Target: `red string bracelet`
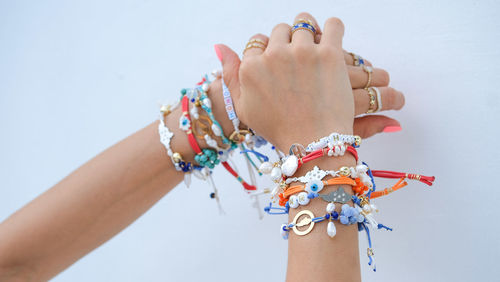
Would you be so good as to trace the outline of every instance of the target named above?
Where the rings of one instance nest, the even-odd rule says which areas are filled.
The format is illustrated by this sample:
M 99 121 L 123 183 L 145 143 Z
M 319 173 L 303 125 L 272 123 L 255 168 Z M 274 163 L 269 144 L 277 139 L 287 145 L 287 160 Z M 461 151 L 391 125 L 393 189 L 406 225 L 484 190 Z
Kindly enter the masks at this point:
M 298 165 L 297 169 L 301 167 L 303 164 L 318 158 L 328 155 L 328 151 L 334 149 L 325 148 L 324 149 L 320 149 L 312 152 L 308 154 L 304 157 L 299 159 L 298 161 Z M 357 150 L 352 146 L 348 146 L 346 150 L 352 154 L 357 162 L 358 161 L 358 157 Z
M 188 138 L 189 143 L 193 150 L 196 154 L 202 154 L 202 151 L 197 142 L 192 132 L 191 119 L 190 115 L 189 114 L 189 101 L 187 96 L 185 94 L 182 99 L 182 115 L 188 119 L 190 124 L 189 129 L 186 131 Z

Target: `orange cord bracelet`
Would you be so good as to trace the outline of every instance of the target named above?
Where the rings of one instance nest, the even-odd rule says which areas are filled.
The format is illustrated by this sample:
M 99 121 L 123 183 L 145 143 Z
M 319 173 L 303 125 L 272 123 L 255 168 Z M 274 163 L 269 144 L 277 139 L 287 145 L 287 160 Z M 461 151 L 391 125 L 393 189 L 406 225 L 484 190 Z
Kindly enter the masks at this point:
M 324 181 L 325 180 L 322 181 L 325 186 L 332 185 L 340 185 L 344 184 L 352 186 L 356 186 L 357 184 L 354 180 L 350 178 L 345 176 L 341 176 L 341 177 L 332 178 L 328 180 Z M 298 185 L 290 187 L 283 192 L 283 198 L 287 199 L 292 195 L 301 192 L 305 190 L 306 185 Z

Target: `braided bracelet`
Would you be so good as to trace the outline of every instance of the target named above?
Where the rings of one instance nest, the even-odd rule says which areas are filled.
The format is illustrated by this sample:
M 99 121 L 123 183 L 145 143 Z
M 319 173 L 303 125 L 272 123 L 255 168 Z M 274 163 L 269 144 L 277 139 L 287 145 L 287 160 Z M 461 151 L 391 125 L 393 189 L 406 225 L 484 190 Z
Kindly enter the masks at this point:
M 194 169 L 200 170 L 202 168 L 201 166 L 193 165 L 189 162 L 184 161 L 180 153 L 174 152 L 171 148 L 171 140 L 175 134 L 166 127 L 164 120 L 179 104 L 178 101 L 175 105 L 162 105 L 161 110 L 160 108 L 161 114 L 159 120 L 158 130 L 160 137 L 160 142 L 163 144 L 167 151 L 167 155 L 171 158 L 172 163 L 177 171 L 181 171 L 186 173 L 190 172 Z M 187 180 L 185 184 L 189 186 L 189 182 Z
M 220 163 L 220 161 L 217 154 L 214 150 L 206 148 L 202 150 L 199 146 L 193 134 L 192 130 L 191 119 L 189 113 L 189 101 L 187 96 L 183 96 L 181 101 L 182 105 L 182 114 L 179 121 L 181 129 L 186 132 L 190 144 L 195 153 L 196 153 L 195 160 L 197 162 L 202 166 L 206 166 L 212 169 L 218 164 Z
M 336 146 L 343 144 L 348 144 L 353 145 L 358 148 L 361 143 L 361 137 L 352 135 L 347 135 L 336 133 L 334 132 L 328 136 L 321 138 L 317 141 L 312 142 L 304 149 L 308 152 L 312 152 L 320 149 L 327 148 L 327 147 L 331 149 Z

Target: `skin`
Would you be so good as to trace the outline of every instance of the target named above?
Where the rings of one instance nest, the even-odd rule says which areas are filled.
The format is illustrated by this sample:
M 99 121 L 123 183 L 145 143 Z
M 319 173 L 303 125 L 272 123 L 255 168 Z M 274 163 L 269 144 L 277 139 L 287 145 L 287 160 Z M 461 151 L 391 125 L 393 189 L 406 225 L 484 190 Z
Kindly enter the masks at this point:
M 183 174 L 176 171 L 158 138 L 157 121 L 149 125 L 98 155 L 12 215 L 0 224 L 0 281 L 42 281 L 50 279 L 85 255 L 111 238 L 138 218 L 182 180 Z M 343 55 L 341 44 L 343 27 L 337 19 L 327 21 L 318 46 L 314 46 L 313 36 L 303 31 L 294 35 L 294 41 L 287 43 L 283 32 L 286 27 L 280 24 L 271 35 L 268 50 L 286 50 L 286 56 L 276 58 L 273 52 L 267 56 L 253 52 L 255 59 L 249 60 L 247 54 L 241 64 L 232 50 L 222 45 L 218 46 L 224 69 L 224 76 L 234 96 L 237 111 L 242 120 L 285 151 L 291 143 L 299 142 L 305 144 L 311 141 L 309 136 L 324 136 L 335 130 L 350 133 L 354 132 L 365 137 L 381 132 L 386 125 L 400 125 L 395 121 L 387 117 L 371 115 L 355 120 L 354 116 L 367 110 L 367 98 L 357 94 L 361 90 L 352 88 L 361 77 L 357 77 L 355 66 L 349 66 L 349 58 Z M 306 237 L 290 236 L 288 281 L 332 281 L 331 274 L 343 281 L 359 280 L 359 259 L 357 255 L 357 236 L 354 228 L 338 227 L 337 235 L 333 241 L 318 227 Z M 167 126 L 176 134 L 172 141 L 172 148 L 188 160 L 193 160 L 194 154 L 187 141 L 187 137 L 178 127 L 178 120 L 182 111 L 178 108 L 165 118 Z M 214 113 L 226 132 L 232 132 L 232 126 L 225 112 L 221 92 L 221 83 L 219 79 L 210 86 L 209 95 L 212 100 Z M 317 164 L 323 167 L 335 167 L 354 164 L 353 157 L 345 156 L 341 158 L 320 160 Z M 274 113 L 281 118 L 271 122 L 267 119 L 253 119 L 255 110 Z M 405 101 L 401 100 L 384 101 L 384 109 L 400 109 Z M 258 76 L 264 73 L 281 82 L 282 88 L 270 85 L 271 81 Z M 295 48 L 314 49 L 313 53 L 305 57 Z M 320 215 L 324 207 L 310 205 L 309 209 Z M 287 112 L 283 105 L 298 115 L 292 119 L 287 119 Z M 300 75 L 307 74 L 310 79 L 300 78 L 296 68 L 301 63 Z M 299 18 L 314 18 L 307 14 L 298 14 Z M 296 133 L 295 128 L 305 128 L 307 132 Z M 388 89 L 386 82 L 382 79 L 379 85 Z M 297 173 L 302 174 L 309 168 L 305 166 Z M 299 271 L 305 267 L 307 271 L 307 277 Z M 302 264 L 304 256 L 308 258 L 310 263 Z M 394 94 L 386 94 L 396 97 L 401 93 L 394 90 Z M 326 258 L 332 252 L 339 255 Z M 281 128 L 280 134 L 276 134 L 276 128 Z M 328 104 L 339 108 L 323 107 Z M 207 147 L 203 142 L 199 142 L 201 147 Z M 321 51 L 324 43 L 327 51 Z M 317 121 L 330 120 L 325 124 Z M 283 72 L 284 68 L 292 71 Z

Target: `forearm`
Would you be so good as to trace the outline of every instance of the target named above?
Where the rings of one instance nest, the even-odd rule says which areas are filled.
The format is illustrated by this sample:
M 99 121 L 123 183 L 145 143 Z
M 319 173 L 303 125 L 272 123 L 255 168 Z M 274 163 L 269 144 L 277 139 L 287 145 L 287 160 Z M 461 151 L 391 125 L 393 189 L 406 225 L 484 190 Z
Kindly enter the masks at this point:
M 183 175 L 175 170 L 163 146 L 159 141 L 158 130 L 158 123 L 155 122 L 105 151 L 81 167 L 33 201 L 18 211 L 0 225 L 0 276 L 13 269 L 21 269 L 17 275 L 27 272 L 36 272 L 36 279 L 47 279 L 53 276 L 118 233 L 140 216 L 181 181 Z M 184 139 L 186 134 L 179 132 L 174 118 L 167 120 L 169 128 L 176 133 L 172 143 L 176 150 L 189 157 L 191 150 Z M 171 115 L 181 115 L 179 109 Z
M 335 224 L 336 228 L 336 235 L 332 238 L 327 235 L 327 222 L 321 222 L 316 224 L 310 233 L 305 236 L 298 236 L 293 231 L 289 232 L 287 279 L 288 282 L 300 281 L 361 281 L 358 242 L 358 231 L 356 225 L 351 225 Z M 312 163 L 307 163 L 298 170 L 297 175 L 303 175 L 308 171 L 312 169 L 315 165 L 322 169 L 337 170 L 343 166 L 355 166 L 355 159 L 347 153 L 344 157 L 324 158 Z M 302 210 L 309 210 L 317 217 L 322 216 L 326 213 L 325 208 L 327 203 L 318 198 L 312 200 L 305 206 L 300 206 L 295 209 L 290 209 L 289 218 L 290 223 L 297 213 Z M 328 186 L 324 188 L 325 194 L 338 189 L 338 185 Z M 346 185 L 341 185 L 349 195 L 353 194 L 351 186 Z M 340 213 L 340 204 L 336 204 L 336 211 Z

